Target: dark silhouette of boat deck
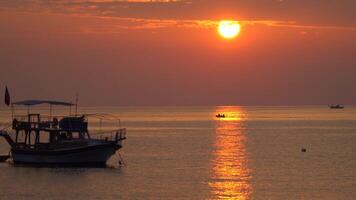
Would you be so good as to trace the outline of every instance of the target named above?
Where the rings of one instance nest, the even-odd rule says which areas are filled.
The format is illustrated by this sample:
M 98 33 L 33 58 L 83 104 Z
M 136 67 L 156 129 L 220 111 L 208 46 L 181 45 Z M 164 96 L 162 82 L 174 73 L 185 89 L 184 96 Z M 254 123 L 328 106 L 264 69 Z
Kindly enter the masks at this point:
M 10 153 L 8 157 L 4 156 L 0 159 L 11 158 L 14 164 L 46 165 L 89 166 L 105 166 L 107 160 L 119 150 L 122 146 L 122 141 L 126 139 L 126 128 L 121 128 L 93 136 L 89 135 L 87 117 L 84 115 L 71 115 L 60 117 L 44 117 L 40 114 L 28 112 L 28 115 L 19 116 L 13 115 L 12 129 L 16 132 L 12 135 L 5 131 L 0 131 L 0 136 L 4 137 L 11 147 Z M 51 101 L 30 100 L 13 103 L 16 105 L 23 105 L 30 106 L 42 104 L 72 106 L 73 104 L 65 102 Z

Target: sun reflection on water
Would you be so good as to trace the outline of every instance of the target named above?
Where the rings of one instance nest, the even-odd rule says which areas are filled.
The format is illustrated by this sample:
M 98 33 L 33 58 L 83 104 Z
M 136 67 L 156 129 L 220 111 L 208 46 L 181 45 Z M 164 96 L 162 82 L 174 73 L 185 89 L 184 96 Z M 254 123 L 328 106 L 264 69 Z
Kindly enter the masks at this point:
M 247 119 L 241 107 L 218 107 L 215 113 L 224 113 L 226 118 L 220 118 L 216 121 L 216 125 L 215 129 L 216 133 L 214 157 L 212 161 L 212 178 L 209 184 L 215 199 L 246 200 L 251 198 L 250 172 L 247 163 L 246 149 L 245 145 L 246 141 L 246 137 L 244 131 L 244 121 Z

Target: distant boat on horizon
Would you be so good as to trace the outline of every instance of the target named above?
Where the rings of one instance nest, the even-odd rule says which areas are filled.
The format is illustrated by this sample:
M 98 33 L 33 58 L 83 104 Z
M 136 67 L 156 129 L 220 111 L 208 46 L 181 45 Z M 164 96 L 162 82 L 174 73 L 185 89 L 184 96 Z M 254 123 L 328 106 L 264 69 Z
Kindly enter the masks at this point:
M 331 109 L 344 109 L 344 105 L 342 104 L 330 104 L 329 107 Z
M 216 115 L 216 118 L 225 118 L 225 114 L 220 114 L 220 113 Z

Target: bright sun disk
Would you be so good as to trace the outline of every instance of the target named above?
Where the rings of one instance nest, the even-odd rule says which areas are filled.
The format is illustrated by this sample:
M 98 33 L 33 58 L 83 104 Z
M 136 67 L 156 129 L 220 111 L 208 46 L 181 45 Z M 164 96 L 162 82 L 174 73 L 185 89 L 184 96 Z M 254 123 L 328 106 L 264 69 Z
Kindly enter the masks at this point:
M 236 37 L 240 32 L 241 27 L 239 23 L 236 21 L 230 21 L 224 20 L 219 22 L 218 31 L 221 36 L 227 39 L 231 39 Z

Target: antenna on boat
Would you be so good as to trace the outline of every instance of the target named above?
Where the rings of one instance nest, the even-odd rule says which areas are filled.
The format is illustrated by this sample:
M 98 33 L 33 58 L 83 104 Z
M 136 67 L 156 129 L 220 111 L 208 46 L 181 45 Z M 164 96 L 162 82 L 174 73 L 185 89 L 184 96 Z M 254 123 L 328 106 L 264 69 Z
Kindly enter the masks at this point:
M 78 106 L 78 95 L 79 97 L 78 93 L 76 93 L 76 97 L 75 110 L 75 116 L 77 116 Z
M 52 117 L 52 104 L 50 104 L 50 120 Z
M 13 103 L 11 103 L 11 108 L 12 120 L 14 119 L 15 114 L 14 107 Z

